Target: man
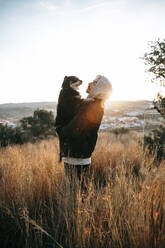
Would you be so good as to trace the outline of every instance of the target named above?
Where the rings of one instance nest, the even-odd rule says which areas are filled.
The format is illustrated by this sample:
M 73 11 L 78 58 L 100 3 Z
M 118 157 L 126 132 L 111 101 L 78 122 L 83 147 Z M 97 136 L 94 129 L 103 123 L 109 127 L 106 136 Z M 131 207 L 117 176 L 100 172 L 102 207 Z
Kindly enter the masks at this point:
M 97 134 L 103 117 L 104 111 L 104 103 L 109 97 L 112 91 L 112 86 L 109 80 L 105 76 L 98 75 L 94 81 L 88 84 L 87 92 L 89 96 L 85 99 L 81 103 L 78 111 L 70 123 L 58 130 L 59 136 L 63 141 L 63 145 L 61 148 L 61 155 L 64 162 L 65 173 L 69 180 L 71 184 L 76 176 L 80 181 L 81 179 L 84 186 L 84 179 L 89 167 L 91 160 L 91 156 L 96 144 L 97 138 Z

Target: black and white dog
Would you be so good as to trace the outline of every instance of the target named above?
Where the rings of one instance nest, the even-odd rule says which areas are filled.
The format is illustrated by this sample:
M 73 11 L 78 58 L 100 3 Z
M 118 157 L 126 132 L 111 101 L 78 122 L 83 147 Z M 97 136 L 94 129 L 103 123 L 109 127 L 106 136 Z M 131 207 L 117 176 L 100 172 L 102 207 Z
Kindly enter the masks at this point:
M 81 98 L 80 94 L 78 90 L 79 87 L 82 83 L 82 81 L 78 78 L 74 76 L 65 76 L 64 80 L 62 84 L 62 88 L 59 95 L 57 107 L 57 113 L 55 122 L 55 126 L 58 133 L 58 128 L 59 128 L 66 125 L 71 121 L 75 114 L 78 107 L 81 102 Z

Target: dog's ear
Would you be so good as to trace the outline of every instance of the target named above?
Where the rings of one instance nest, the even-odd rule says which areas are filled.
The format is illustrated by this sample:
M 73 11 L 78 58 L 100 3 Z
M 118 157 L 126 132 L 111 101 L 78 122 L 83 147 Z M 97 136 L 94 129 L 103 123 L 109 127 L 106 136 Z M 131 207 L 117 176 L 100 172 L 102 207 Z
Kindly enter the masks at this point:
M 65 88 L 66 87 L 66 83 L 68 78 L 66 75 L 64 78 L 64 80 L 62 84 L 62 88 Z
M 68 77 L 66 75 L 64 78 L 64 81 L 66 81 Z

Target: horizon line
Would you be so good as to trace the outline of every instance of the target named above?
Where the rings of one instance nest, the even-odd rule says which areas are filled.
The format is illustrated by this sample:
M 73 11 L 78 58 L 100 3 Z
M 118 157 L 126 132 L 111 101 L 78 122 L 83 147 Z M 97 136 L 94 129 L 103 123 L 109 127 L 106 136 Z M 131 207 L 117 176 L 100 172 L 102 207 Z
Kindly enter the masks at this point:
M 58 101 L 25 101 L 27 102 L 21 101 L 23 102 L 6 102 L 0 103 L 0 105 L 11 104 L 23 104 L 38 103 L 58 103 Z M 134 100 L 130 99 L 132 100 L 128 99 L 129 100 L 123 99 L 125 100 L 110 100 L 105 102 L 105 103 L 118 102 L 129 102 L 144 101 L 148 101 L 152 102 L 154 99 L 153 100 L 145 99 L 138 99 Z

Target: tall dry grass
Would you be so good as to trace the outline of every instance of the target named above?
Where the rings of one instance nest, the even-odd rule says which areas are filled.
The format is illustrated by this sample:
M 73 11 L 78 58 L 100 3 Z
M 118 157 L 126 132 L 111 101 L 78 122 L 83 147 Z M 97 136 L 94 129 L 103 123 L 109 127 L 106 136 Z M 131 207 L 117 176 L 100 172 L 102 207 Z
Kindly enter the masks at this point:
M 31 248 L 64 247 L 80 247 L 143 248 L 165 248 L 165 165 L 162 161 L 161 165 L 155 164 L 155 160 L 153 156 L 149 156 L 142 148 L 135 133 L 124 135 L 119 138 L 107 133 L 100 133 L 96 148 L 93 154 L 88 186 L 88 191 L 84 196 L 78 188 L 76 195 L 70 194 L 64 172 L 63 164 L 58 164 L 58 143 L 57 139 L 46 141 L 36 144 L 28 144 L 21 146 L 15 146 L 0 150 L 0 166 L 1 170 L 0 189 L 0 247 L 8 248 L 19 247 Z

